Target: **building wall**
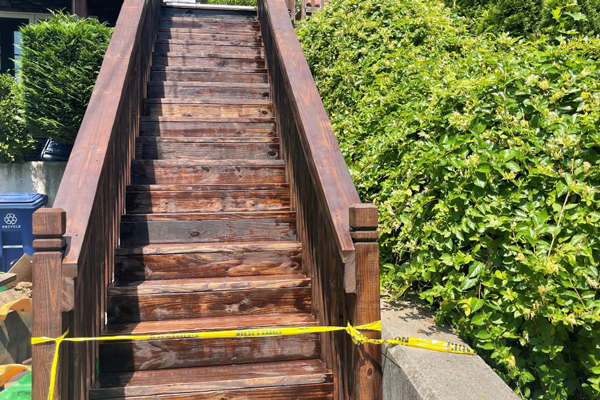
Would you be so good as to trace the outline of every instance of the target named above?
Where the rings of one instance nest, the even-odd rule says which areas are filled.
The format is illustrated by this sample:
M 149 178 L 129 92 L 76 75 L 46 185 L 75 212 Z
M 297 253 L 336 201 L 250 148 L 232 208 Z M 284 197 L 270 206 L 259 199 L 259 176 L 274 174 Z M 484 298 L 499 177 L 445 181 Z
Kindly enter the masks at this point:
M 70 12 L 71 10 L 71 0 L 0 0 L 0 11 L 24 12 L 37 13 L 46 13 L 50 10 L 64 9 Z

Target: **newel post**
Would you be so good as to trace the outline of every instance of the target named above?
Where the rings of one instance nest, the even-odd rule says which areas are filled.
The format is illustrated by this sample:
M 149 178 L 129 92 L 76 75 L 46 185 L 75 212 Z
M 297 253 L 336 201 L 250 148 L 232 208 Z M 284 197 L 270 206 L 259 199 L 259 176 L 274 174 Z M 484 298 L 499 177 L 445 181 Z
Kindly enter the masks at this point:
M 46 208 L 36 211 L 33 216 L 33 232 L 35 239 L 33 245 L 35 252 L 33 256 L 33 269 L 32 274 L 33 290 L 32 337 L 59 337 L 64 333 L 63 316 L 63 311 L 65 307 L 63 292 L 67 288 L 62 273 L 63 250 L 65 246 L 64 236 L 66 229 L 66 212 L 61 209 Z M 55 347 L 55 343 L 46 343 L 32 346 L 32 400 L 46 400 L 50 385 L 50 373 Z M 65 386 L 60 383 L 66 381 L 63 369 L 59 360 L 58 375 L 56 380 L 54 400 L 65 400 Z M 64 346 L 61 347 L 61 358 L 63 362 Z
M 354 271 L 346 271 L 346 291 L 356 293 L 356 302 L 353 314 L 353 325 L 359 325 L 381 320 L 380 303 L 379 247 L 377 242 L 378 212 L 376 206 L 372 204 L 360 204 L 349 207 L 349 222 L 355 249 L 355 266 Z M 354 370 L 356 374 L 354 385 L 355 394 L 354 399 L 361 400 L 382 400 L 381 346 L 367 344 L 358 347 L 359 356 Z M 366 336 L 373 338 L 380 338 L 379 332 L 365 332 Z

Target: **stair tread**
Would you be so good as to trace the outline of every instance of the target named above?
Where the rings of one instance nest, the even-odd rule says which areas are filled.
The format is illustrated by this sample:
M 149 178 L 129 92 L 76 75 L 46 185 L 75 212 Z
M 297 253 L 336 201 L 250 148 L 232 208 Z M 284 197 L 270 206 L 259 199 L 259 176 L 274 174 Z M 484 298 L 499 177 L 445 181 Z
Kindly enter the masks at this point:
M 153 395 L 169 393 L 180 393 L 207 392 L 217 390 L 231 390 L 262 387 L 271 387 L 332 382 L 331 372 L 321 360 L 315 359 L 306 360 L 213 366 L 180 368 L 167 370 L 149 370 L 119 373 L 108 373 L 100 374 L 92 391 L 93 399 L 103 398 L 97 396 L 94 391 L 101 395 L 102 389 L 116 388 L 117 396 L 130 395 Z M 164 381 L 168 375 L 168 382 Z
M 177 167 L 184 167 L 189 166 L 193 167 L 200 166 L 238 166 L 242 167 L 247 166 L 285 166 L 285 160 L 240 160 L 234 159 L 232 160 L 227 159 L 223 160 L 150 160 L 133 160 L 132 165 L 152 165 L 168 167 L 170 166 Z
M 183 66 L 152 66 L 152 71 L 157 72 L 213 72 L 245 74 L 250 74 L 254 73 L 259 74 L 267 74 L 267 68 L 258 68 L 254 71 L 246 70 L 242 70 L 235 68 L 209 67 Z
M 238 219 L 277 219 L 281 218 L 290 219 L 294 219 L 296 215 L 296 211 L 246 211 L 242 212 L 217 212 L 195 213 L 163 213 L 141 214 L 126 214 L 122 216 L 122 222 L 166 221 L 188 221 L 211 220 Z
M 129 295 L 133 296 L 163 294 L 180 294 L 206 292 L 277 289 L 281 288 L 302 287 L 310 286 L 310 279 L 300 274 L 290 274 L 286 275 L 256 276 L 234 277 L 196 278 L 140 281 L 132 282 L 116 283 L 110 286 L 108 290 L 109 296 L 120 295 Z
M 178 45 L 196 45 L 203 46 L 201 45 L 212 46 L 221 46 L 244 47 L 262 49 L 262 44 L 260 41 L 252 42 L 235 41 L 235 39 L 231 40 L 224 40 L 220 41 L 212 39 L 212 40 L 207 39 L 203 40 L 199 38 L 195 40 L 189 39 L 163 38 L 159 37 L 156 42 L 157 44 Z
M 129 185 L 126 190 L 135 191 L 202 191 L 225 190 L 275 190 L 279 189 L 284 190 L 289 190 L 289 184 L 285 183 L 275 183 L 255 184 L 249 183 L 251 184 L 168 184 L 134 185 Z
M 200 117 L 167 116 L 141 116 L 141 122 L 180 122 L 201 123 L 205 122 L 216 123 L 275 123 L 275 117 L 232 117 L 222 118 Z
M 281 140 L 277 137 L 245 137 L 241 138 L 237 137 L 232 138 L 230 137 L 170 137 L 166 138 L 160 137 L 139 137 L 135 140 L 138 142 L 149 143 L 205 143 L 209 144 L 212 143 L 227 143 L 236 144 L 259 143 L 265 143 L 278 144 Z
M 149 81 L 148 84 L 150 86 L 170 86 L 193 87 L 214 87 L 216 83 L 212 82 L 189 82 L 167 81 Z M 219 82 L 218 85 L 220 87 L 237 88 L 268 88 L 270 87 L 269 83 L 254 83 L 232 82 Z
M 157 97 L 150 97 L 144 100 L 145 104 L 146 105 L 155 107 L 164 105 L 177 106 L 179 105 L 186 106 L 190 105 L 195 106 L 213 106 L 215 105 L 244 107 L 269 106 L 273 103 L 268 97 L 256 98 L 244 98 L 244 96 L 239 96 L 242 98 L 228 97 L 216 97 L 210 94 L 205 94 L 199 95 L 172 96 L 172 95 Z
M 290 326 L 319 326 L 318 322 L 311 313 L 270 313 L 261 315 L 256 318 L 249 318 L 245 316 L 236 315 L 230 316 L 178 319 L 158 321 L 145 321 L 130 323 L 118 323 L 108 324 L 105 330 L 102 334 L 105 336 L 134 334 L 138 335 L 145 334 L 156 334 L 182 332 L 197 332 L 223 330 L 245 329 Z
M 272 250 L 296 250 L 301 249 L 301 243 L 294 241 L 281 241 L 279 242 L 269 241 L 267 242 L 247 242 L 237 243 L 233 242 L 227 243 L 192 243 L 170 244 L 152 244 L 141 246 L 126 247 L 116 248 L 116 256 L 139 255 L 181 254 L 198 253 L 204 253 L 227 252 L 236 253 L 242 251 L 251 251 L 260 252 Z

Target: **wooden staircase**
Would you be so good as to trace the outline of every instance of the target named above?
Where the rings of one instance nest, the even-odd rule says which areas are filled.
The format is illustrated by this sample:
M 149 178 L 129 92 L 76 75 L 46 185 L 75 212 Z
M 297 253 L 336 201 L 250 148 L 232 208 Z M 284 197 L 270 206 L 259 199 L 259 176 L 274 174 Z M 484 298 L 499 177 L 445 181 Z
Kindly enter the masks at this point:
M 34 249 L 32 337 L 100 338 L 114 335 L 198 332 L 284 326 L 356 326 L 380 320 L 377 207 L 360 201 L 292 25 L 289 11 L 284 0 L 257 0 L 257 10 L 206 5 L 165 6 L 162 0 L 125 0 L 53 206 L 33 214 Z M 53 400 L 320 400 L 381 400 L 381 349 L 374 345 L 357 346 L 345 332 L 262 338 L 174 338 L 138 340 L 62 342 L 55 371 L 51 367 L 57 350 L 53 342 L 32 347 L 32 400 L 47 400 L 53 385 Z M 377 332 L 364 333 L 377 339 Z
M 135 156 L 131 169 L 132 181 L 126 191 L 126 212 L 121 221 L 121 247 L 117 250 L 114 281 L 108 289 L 108 323 L 103 335 L 144 334 L 240 329 L 255 327 L 319 325 L 311 312 L 311 280 L 302 273 L 301 245 L 296 238 L 296 214 L 290 207 L 290 192 L 275 123 L 261 37 L 255 13 L 164 8 L 161 20 Z M 320 337 L 316 334 L 291 337 L 223 339 L 176 339 L 145 341 L 105 342 L 100 345 L 100 375 L 91 392 L 91 399 L 330 399 L 333 395 L 332 373 L 320 360 Z

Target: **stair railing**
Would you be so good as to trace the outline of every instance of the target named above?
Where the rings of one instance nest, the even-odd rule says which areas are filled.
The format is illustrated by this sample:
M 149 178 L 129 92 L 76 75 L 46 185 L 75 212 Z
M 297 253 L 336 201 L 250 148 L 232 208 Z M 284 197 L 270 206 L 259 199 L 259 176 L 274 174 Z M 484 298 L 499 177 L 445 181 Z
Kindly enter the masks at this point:
M 277 121 L 292 194 L 292 206 L 297 213 L 298 234 L 303 248 L 303 271 L 312 278 L 313 312 L 322 325 L 345 325 L 349 322 L 354 325 L 369 323 L 380 319 L 379 289 L 379 261 L 377 239 L 378 214 L 374 205 L 361 203 L 323 105 L 289 17 L 288 4 L 282 0 L 258 0 L 258 10 Z M 344 333 L 325 334 L 322 343 L 322 359 L 334 372 L 335 400 L 381 400 L 381 350 L 374 345 L 356 346 Z
M 114 254 L 118 241 L 120 219 L 124 208 L 125 190 L 130 178 L 130 166 L 134 153 L 134 141 L 139 132 L 139 123 L 151 62 L 152 53 L 158 30 L 161 0 L 125 0 L 61 183 L 53 208 L 39 210 L 33 217 L 34 248 L 33 285 L 33 336 L 59 337 L 68 329 L 70 337 L 98 336 L 105 322 L 107 288 L 113 276 Z M 85 400 L 95 380 L 99 347 L 93 342 L 65 343 L 61 346 L 58 373 L 55 385 L 54 400 Z M 54 351 L 54 343 L 32 346 L 33 400 L 46 400 L 50 385 L 50 372 Z

